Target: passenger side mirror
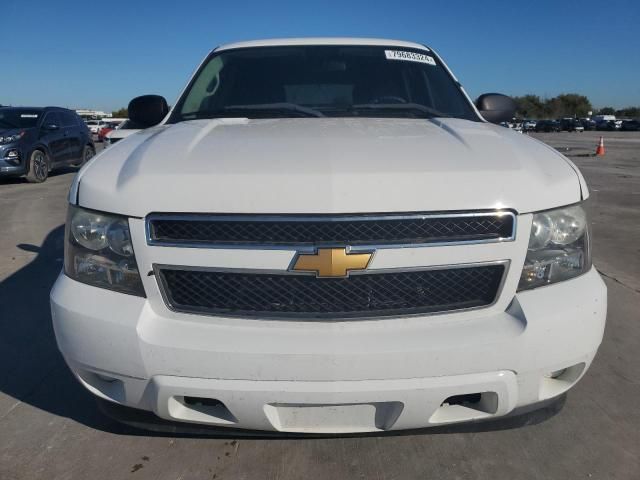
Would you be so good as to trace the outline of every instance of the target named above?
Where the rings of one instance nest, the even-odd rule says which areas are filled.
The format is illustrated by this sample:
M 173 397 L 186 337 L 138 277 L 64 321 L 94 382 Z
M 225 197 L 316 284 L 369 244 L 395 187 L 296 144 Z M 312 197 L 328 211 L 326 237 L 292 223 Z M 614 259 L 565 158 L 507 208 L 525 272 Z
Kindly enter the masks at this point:
M 128 105 L 128 111 L 129 119 L 134 123 L 146 128 L 159 124 L 166 116 L 169 111 L 168 105 L 164 97 L 157 95 L 145 95 L 134 98 Z
M 55 131 L 59 129 L 59 126 L 56 124 L 50 123 L 52 124 L 46 124 L 42 126 L 42 129 L 46 131 Z
M 510 97 L 502 94 L 492 93 L 482 94 L 476 101 L 475 105 L 486 121 L 497 124 L 504 121 L 511 120 L 515 115 L 517 106 L 514 100 Z

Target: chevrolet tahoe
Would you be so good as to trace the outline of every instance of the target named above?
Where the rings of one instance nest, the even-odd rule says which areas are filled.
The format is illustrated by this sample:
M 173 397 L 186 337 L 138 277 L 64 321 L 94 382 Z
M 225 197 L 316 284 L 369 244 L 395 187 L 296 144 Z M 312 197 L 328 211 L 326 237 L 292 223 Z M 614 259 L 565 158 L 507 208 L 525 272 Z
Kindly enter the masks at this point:
M 265 431 L 328 434 L 390 431 L 493 419 L 536 408 L 562 396 L 585 375 L 602 340 L 606 314 L 606 287 L 592 264 L 587 185 L 576 165 L 545 144 L 496 125 L 515 116 L 513 100 L 498 94 L 484 94 L 473 102 L 436 51 L 421 44 L 390 40 L 339 38 L 309 38 L 242 42 L 218 47 L 204 60 L 171 110 L 162 96 L 136 97 L 129 106 L 131 120 L 148 128 L 117 143 L 85 164 L 70 187 L 64 267 L 51 292 L 52 317 L 59 349 L 77 379 L 102 401 L 176 422 Z

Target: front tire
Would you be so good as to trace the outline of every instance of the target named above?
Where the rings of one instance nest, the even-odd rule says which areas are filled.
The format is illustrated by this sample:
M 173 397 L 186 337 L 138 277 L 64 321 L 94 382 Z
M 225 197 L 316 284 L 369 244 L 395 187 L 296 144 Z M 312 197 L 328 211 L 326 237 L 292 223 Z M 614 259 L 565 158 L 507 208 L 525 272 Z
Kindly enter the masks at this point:
M 83 150 L 81 160 L 78 162 L 73 164 L 73 166 L 80 167 L 87 163 L 94 155 L 95 157 L 95 152 L 91 146 L 87 145 L 86 145 Z
M 29 170 L 26 176 L 26 180 L 30 183 L 42 183 L 47 179 L 49 172 L 49 163 L 46 154 L 40 150 L 34 150 L 29 159 Z

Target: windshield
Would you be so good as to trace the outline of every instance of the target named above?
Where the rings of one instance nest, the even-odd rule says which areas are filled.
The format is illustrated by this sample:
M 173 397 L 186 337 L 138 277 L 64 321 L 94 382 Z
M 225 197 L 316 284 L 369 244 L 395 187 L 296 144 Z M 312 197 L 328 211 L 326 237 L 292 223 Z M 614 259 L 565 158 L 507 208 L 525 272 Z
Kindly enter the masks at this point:
M 177 104 L 169 123 L 201 118 L 237 117 L 258 118 L 297 117 L 386 117 L 418 118 L 451 117 L 480 121 L 455 81 L 432 53 L 427 50 L 415 50 L 397 47 L 363 46 L 292 46 L 288 47 L 261 47 L 237 49 L 213 53 L 200 69 Z
M 36 126 L 39 118 L 42 113 L 40 110 L 14 109 L 2 108 L 0 111 L 0 128 L 7 129 L 31 128 Z

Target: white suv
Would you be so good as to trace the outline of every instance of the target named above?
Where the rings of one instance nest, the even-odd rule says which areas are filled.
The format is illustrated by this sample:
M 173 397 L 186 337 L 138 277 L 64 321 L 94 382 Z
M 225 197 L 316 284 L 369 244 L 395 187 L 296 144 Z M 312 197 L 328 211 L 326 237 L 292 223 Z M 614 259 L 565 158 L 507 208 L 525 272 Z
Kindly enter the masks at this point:
M 587 371 L 602 339 L 606 313 L 606 287 L 591 262 L 588 219 L 584 204 L 590 193 L 580 172 L 567 158 L 540 142 L 493 124 L 514 117 L 510 98 L 488 93 L 473 103 L 434 50 L 411 42 L 341 38 L 255 41 L 218 47 L 206 58 L 171 111 L 161 96 L 138 97 L 128 105 L 132 121 L 149 128 L 105 150 L 79 172 L 70 190 L 64 268 L 50 295 L 58 346 L 81 384 L 105 401 L 152 412 L 167 420 L 249 429 L 312 433 L 345 433 L 397 430 L 495 418 L 545 405 L 571 388 Z
M 97 135 L 101 129 L 105 127 L 109 124 L 107 121 L 101 120 L 90 120 L 85 122 L 91 133 Z

